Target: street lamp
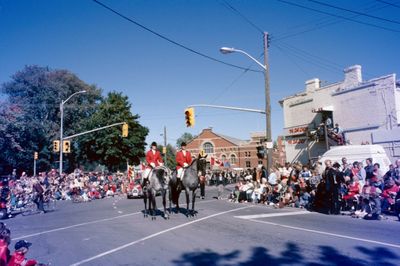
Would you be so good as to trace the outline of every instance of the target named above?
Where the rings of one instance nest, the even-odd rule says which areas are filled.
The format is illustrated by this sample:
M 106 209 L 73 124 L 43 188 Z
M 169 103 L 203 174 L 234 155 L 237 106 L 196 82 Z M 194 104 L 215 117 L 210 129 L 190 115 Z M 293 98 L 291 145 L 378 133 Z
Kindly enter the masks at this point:
M 264 64 L 261 63 L 256 59 L 246 52 L 242 50 L 237 49 L 228 47 L 223 47 L 219 49 L 222 54 L 228 54 L 236 52 L 241 53 L 245 55 L 255 62 L 264 69 L 265 83 L 265 102 L 266 124 L 266 131 L 267 149 L 268 153 L 267 162 L 267 169 L 269 172 L 272 165 L 272 147 L 273 147 L 272 143 L 271 122 L 271 116 L 270 93 L 269 75 L 268 52 L 268 33 L 264 32 L 263 38 L 264 44 Z
M 59 170 L 60 176 L 62 175 L 63 167 L 63 116 L 64 110 L 63 112 L 64 104 L 68 101 L 74 96 L 78 94 L 84 93 L 88 92 L 86 90 L 82 90 L 74 93 L 68 97 L 65 101 L 61 101 L 60 106 L 61 117 L 60 126 L 60 152 L 59 159 L 60 157 Z

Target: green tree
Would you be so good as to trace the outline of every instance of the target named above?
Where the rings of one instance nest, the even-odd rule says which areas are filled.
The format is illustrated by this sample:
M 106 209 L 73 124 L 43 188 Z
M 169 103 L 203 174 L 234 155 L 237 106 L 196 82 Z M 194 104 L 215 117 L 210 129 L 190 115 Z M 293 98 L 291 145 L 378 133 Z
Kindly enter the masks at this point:
M 193 136 L 193 135 L 187 132 L 183 133 L 181 137 L 177 139 L 176 145 L 178 146 L 176 147 L 180 147 L 182 142 L 188 143 L 193 139 L 197 137 L 198 136 Z
M 145 156 L 145 139 L 148 133 L 148 129 L 142 126 L 138 121 L 139 115 L 132 114 L 128 97 L 116 92 L 110 92 L 107 96 L 99 105 L 95 113 L 85 122 L 86 130 L 88 130 L 120 122 L 126 122 L 129 127 L 129 132 L 128 137 L 122 138 L 122 125 L 110 128 L 85 135 L 78 138 L 78 145 L 81 147 L 79 157 L 82 161 L 87 161 L 91 162 L 96 161 L 108 167 L 109 170 L 114 171 L 119 169 L 126 170 L 126 163 L 133 164 L 139 164 L 141 158 Z
M 58 154 L 52 153 L 52 140 L 59 139 L 60 121 L 60 102 L 76 92 L 83 90 L 88 91 L 83 95 L 72 98 L 64 108 L 64 136 L 73 134 L 83 127 L 82 121 L 91 116 L 96 110 L 95 106 L 101 98 L 101 91 L 93 85 L 88 85 L 72 73 L 66 70 L 53 70 L 47 67 L 33 66 L 28 66 L 14 74 L 9 82 L 2 84 L 0 91 L 6 99 L 0 112 L 0 120 L 1 124 L 0 131 L 0 150 L 0 171 L 7 173 L 13 168 L 17 168 L 19 172 L 24 171 L 32 174 L 33 154 L 36 150 L 39 154 L 38 171 L 44 171 L 57 166 L 54 162 L 58 160 Z M 73 150 L 66 158 L 70 166 L 75 167 L 77 150 Z
M 166 166 L 170 169 L 175 169 L 176 167 L 176 150 L 171 144 L 167 144 L 166 153 L 167 151 L 167 159 L 165 162 L 165 154 L 162 154 L 165 165 Z M 161 152 L 163 151 L 163 147 L 162 145 L 158 145 L 157 149 Z

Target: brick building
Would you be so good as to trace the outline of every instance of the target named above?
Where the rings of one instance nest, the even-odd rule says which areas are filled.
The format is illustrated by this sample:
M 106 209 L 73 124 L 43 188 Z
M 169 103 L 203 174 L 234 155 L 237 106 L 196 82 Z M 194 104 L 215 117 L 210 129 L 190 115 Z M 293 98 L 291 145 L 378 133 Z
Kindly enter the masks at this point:
M 187 149 L 193 154 L 198 154 L 202 149 L 207 155 L 208 169 L 219 170 L 226 168 L 233 169 L 240 169 L 254 168 L 261 164 L 266 166 L 266 159 L 260 159 L 257 155 L 257 147 L 261 145 L 261 141 L 265 138 L 265 133 L 262 132 L 258 133 L 251 133 L 251 140 L 242 140 L 217 133 L 213 132 L 211 127 L 203 130 L 199 135 L 187 144 Z M 277 155 L 272 158 L 278 158 L 280 153 Z

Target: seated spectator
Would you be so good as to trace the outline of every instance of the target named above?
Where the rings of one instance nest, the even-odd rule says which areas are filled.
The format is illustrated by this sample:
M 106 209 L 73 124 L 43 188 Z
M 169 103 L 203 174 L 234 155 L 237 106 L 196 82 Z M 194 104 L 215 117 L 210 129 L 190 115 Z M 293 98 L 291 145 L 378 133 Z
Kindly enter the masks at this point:
M 28 254 L 29 248 L 32 244 L 24 240 L 19 240 L 15 245 L 15 251 L 11 257 L 8 266 L 33 266 L 38 264 L 36 260 L 27 260 L 26 257 L 27 252 Z
M 302 168 L 302 171 L 300 173 L 300 178 L 301 176 L 304 180 L 308 181 L 311 176 L 311 172 L 305 164 Z
M 362 189 L 361 198 L 361 210 L 355 212 L 355 216 L 358 217 L 366 219 L 371 220 L 381 219 L 381 202 L 379 196 L 381 192 L 381 190 L 380 189 L 370 185 L 368 180 L 366 182 Z
M 382 210 L 383 212 L 387 212 L 392 211 L 395 203 L 395 199 L 399 191 L 399 187 L 397 186 L 392 178 L 389 178 L 385 183 L 384 189 L 381 195 L 382 199 Z
M 349 181 L 347 187 L 347 192 L 344 196 L 343 194 L 343 198 L 345 205 L 346 209 L 348 207 L 355 211 L 356 207 L 359 197 L 361 189 L 361 187 L 357 176 L 355 176 L 350 180 Z

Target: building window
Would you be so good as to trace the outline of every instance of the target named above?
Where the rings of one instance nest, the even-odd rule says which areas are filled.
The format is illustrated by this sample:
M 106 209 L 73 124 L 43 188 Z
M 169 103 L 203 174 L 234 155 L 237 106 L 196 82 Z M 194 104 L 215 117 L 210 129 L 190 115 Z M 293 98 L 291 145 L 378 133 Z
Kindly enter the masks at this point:
M 263 161 L 260 160 L 259 162 L 258 160 L 258 164 L 261 165 L 263 164 Z
M 248 157 L 251 157 L 251 152 L 248 152 Z
M 225 162 L 226 160 L 226 155 L 222 155 L 221 158 L 222 162 Z
M 205 153 L 209 154 L 214 153 L 214 146 L 210 143 L 208 142 L 203 144 L 203 148 L 205 152 Z
M 246 161 L 246 168 L 250 168 L 251 166 L 251 165 L 250 161 Z
M 231 165 L 236 164 L 236 157 L 233 153 L 231 156 L 230 154 L 230 163 L 233 164 Z

